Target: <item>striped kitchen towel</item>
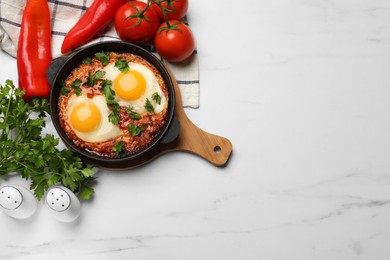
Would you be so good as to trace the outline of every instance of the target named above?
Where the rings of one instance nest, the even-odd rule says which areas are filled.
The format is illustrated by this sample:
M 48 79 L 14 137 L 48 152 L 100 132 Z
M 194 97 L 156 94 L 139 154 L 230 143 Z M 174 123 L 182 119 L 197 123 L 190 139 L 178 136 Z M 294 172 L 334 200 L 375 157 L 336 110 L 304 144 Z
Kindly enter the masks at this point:
M 48 0 L 51 13 L 52 37 L 52 47 L 53 59 L 61 56 L 61 48 L 62 42 L 66 34 L 78 20 L 89 6 L 92 4 L 93 0 Z M 12 56 L 16 58 L 16 51 L 19 34 L 22 15 L 26 0 L 0 0 L 0 48 Z M 164 60 L 163 61 L 172 71 L 176 79 L 181 90 L 184 107 L 198 108 L 200 103 L 199 98 L 200 89 L 199 84 L 199 72 L 197 51 L 187 60 L 181 63 L 170 63 Z M 114 27 L 113 23 L 102 36 L 88 43 L 85 46 L 98 42 L 110 40 L 119 40 Z M 152 53 L 159 57 L 157 53 L 151 48 Z

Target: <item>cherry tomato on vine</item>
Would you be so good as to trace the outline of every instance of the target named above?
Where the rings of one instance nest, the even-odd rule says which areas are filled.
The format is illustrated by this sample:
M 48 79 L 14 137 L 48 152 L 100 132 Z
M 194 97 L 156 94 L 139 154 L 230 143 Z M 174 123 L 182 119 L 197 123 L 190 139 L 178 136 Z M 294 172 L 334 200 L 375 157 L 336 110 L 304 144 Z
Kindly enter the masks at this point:
M 118 35 L 122 40 L 138 44 L 146 43 L 153 38 L 159 26 L 159 21 L 158 17 L 152 8 L 147 8 L 147 4 L 143 2 L 137 1 L 129 1 L 123 5 L 117 10 L 114 21 L 116 31 Z
M 155 48 L 161 57 L 169 61 L 175 62 L 179 62 L 184 60 L 188 58 L 192 54 L 195 49 L 195 42 L 194 37 L 189 27 L 183 23 L 176 20 L 172 20 L 167 23 L 162 23 L 159 28 L 154 39 Z
M 186 14 L 188 9 L 188 0 L 152 0 L 157 3 L 158 1 L 161 6 L 161 7 L 156 3 L 152 4 L 152 7 L 157 14 L 160 20 L 161 21 L 165 21 L 162 9 L 161 8 L 162 6 L 165 10 L 166 8 L 167 19 L 170 20 L 179 20 L 183 18 Z

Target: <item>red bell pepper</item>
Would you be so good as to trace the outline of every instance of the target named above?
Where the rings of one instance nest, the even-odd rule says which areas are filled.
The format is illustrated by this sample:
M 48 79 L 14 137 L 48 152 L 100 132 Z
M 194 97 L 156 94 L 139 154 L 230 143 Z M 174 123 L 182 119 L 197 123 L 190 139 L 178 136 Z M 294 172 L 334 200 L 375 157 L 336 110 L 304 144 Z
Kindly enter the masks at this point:
M 61 52 L 65 53 L 83 45 L 103 33 L 104 31 L 112 21 L 118 8 L 124 4 L 127 0 L 94 0 L 94 1 L 84 14 L 78 21 L 70 30 L 65 37 L 62 44 L 61 48 Z
M 34 97 L 41 97 L 48 98 L 50 91 L 50 85 L 46 77 L 46 72 L 52 60 L 51 43 L 51 28 L 50 13 L 47 0 L 28 0 L 22 15 L 21 29 L 18 41 L 17 57 L 17 61 L 19 88 L 25 91 L 23 98 L 27 101 Z

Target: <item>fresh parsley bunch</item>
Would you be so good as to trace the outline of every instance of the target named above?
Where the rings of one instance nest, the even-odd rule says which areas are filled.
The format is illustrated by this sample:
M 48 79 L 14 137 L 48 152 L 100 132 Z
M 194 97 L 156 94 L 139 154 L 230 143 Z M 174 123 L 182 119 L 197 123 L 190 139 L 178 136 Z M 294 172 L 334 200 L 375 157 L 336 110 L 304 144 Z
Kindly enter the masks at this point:
M 59 150 L 55 147 L 59 144 L 59 139 L 49 134 L 42 136 L 42 130 L 45 126 L 45 118 L 49 111 L 49 105 L 46 99 L 33 99 L 31 104 L 27 104 L 22 97 L 24 92 L 14 86 L 12 81 L 7 80 L 4 86 L 0 84 L 0 177 L 4 177 L 13 172 L 20 173 L 23 178 L 31 180 L 31 184 L 30 189 L 34 191 L 35 196 L 40 200 L 48 188 L 52 186 L 60 183 L 67 187 L 74 192 L 78 192 L 79 199 L 89 199 L 94 191 L 89 185 L 93 179 L 92 175 L 94 172 L 93 168 L 87 165 L 69 149 Z

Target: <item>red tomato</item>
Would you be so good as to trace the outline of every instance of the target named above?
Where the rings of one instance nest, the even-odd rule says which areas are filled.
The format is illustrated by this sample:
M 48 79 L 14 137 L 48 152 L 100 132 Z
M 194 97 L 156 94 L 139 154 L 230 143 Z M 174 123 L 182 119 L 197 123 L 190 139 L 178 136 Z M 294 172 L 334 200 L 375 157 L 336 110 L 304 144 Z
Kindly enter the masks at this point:
M 132 1 L 126 3 L 119 8 L 116 13 L 114 23 L 115 21 L 115 28 L 118 35 L 122 40 L 130 42 L 137 44 L 145 43 L 153 38 L 157 30 L 159 25 L 159 21 L 158 17 L 152 8 L 144 9 L 148 6 L 144 2 L 136 1 Z
M 179 20 L 183 18 L 185 16 L 188 9 L 188 0 L 160 0 L 161 1 L 160 3 L 162 7 L 167 9 L 167 19 L 170 20 Z M 163 11 L 162 10 L 157 4 L 153 4 L 152 7 L 157 14 L 160 20 L 160 21 L 164 21 Z
M 154 44 L 157 51 L 161 57 L 169 61 L 175 62 L 179 62 L 184 60 L 188 58 L 192 54 L 195 49 L 195 42 L 194 37 L 189 27 L 183 23 L 179 21 L 175 20 L 170 20 L 168 25 L 165 23 L 161 24 L 156 35 L 154 39 Z

